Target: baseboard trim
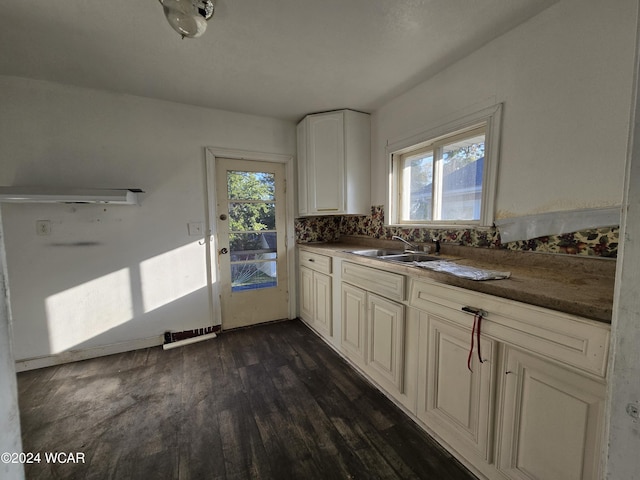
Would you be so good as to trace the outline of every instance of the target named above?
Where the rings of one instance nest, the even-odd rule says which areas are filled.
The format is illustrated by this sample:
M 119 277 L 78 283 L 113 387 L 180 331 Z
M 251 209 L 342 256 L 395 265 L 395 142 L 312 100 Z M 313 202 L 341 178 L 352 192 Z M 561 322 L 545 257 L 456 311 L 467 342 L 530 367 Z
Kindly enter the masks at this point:
M 19 372 L 42 368 L 94 358 L 146 348 L 163 345 L 164 341 L 164 335 L 150 337 L 79 350 L 71 350 L 57 354 L 18 360 L 15 363 L 15 371 Z

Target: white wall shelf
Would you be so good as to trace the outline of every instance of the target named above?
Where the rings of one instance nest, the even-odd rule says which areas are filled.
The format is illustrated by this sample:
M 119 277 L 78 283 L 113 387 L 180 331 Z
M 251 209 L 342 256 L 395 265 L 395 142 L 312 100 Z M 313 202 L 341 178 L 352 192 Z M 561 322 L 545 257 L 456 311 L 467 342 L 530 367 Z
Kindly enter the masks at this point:
M 138 193 L 145 193 L 139 189 L 108 189 L 74 188 L 30 187 L 14 187 L 0 186 L 0 202 L 17 203 L 71 203 L 78 204 L 87 203 L 133 205 L 138 205 Z

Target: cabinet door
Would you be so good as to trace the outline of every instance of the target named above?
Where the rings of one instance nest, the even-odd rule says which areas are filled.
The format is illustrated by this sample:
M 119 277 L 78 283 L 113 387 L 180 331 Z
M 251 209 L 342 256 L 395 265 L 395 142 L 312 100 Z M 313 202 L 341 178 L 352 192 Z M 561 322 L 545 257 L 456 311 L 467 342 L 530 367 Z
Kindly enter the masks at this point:
M 564 480 L 587 480 L 600 478 L 599 467 L 605 387 L 600 383 L 529 354 L 507 347 L 504 362 L 504 386 L 502 394 L 501 431 L 498 455 L 498 468 L 511 479 Z
M 313 282 L 313 271 L 304 267 L 300 267 L 299 271 L 300 281 L 300 317 L 308 323 L 313 323 L 314 319 L 314 305 Z
M 476 346 L 472 355 L 471 371 L 466 367 L 470 347 L 472 330 L 451 323 L 434 315 L 425 315 L 429 321 L 426 325 L 426 335 L 421 335 L 421 361 L 419 369 L 419 386 L 418 417 L 455 448 L 467 454 L 471 452 L 487 462 L 490 458 L 493 417 L 493 407 L 494 375 L 496 348 L 494 341 L 481 337 L 480 346 L 483 362 L 479 361 Z M 451 312 L 455 315 L 462 315 L 458 312 Z
M 307 149 L 306 166 L 308 201 L 308 213 L 321 213 L 329 214 L 340 213 L 344 211 L 345 180 L 344 149 L 344 112 L 331 113 L 315 115 L 308 117 L 307 132 Z
M 365 344 L 366 338 L 365 334 L 366 322 L 366 292 L 363 290 L 348 284 L 342 283 L 341 289 L 342 311 L 342 333 L 341 344 L 343 349 L 348 357 L 355 362 L 361 365 L 365 365 Z
M 404 306 L 374 294 L 368 293 L 367 300 L 367 368 L 371 375 L 383 385 L 399 393 L 403 392 L 404 340 Z
M 329 336 L 332 336 L 332 290 L 331 286 L 332 280 L 330 276 L 315 272 L 313 273 L 313 290 L 315 299 L 314 304 L 314 324 L 321 332 Z

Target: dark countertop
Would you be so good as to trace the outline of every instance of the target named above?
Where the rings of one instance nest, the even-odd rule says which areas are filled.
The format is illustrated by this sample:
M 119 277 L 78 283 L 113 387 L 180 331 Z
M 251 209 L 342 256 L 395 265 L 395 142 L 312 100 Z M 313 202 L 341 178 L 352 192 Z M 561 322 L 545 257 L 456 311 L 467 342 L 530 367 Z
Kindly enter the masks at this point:
M 442 246 L 442 260 L 454 260 L 457 264 L 486 269 L 511 272 L 510 279 L 474 281 L 409 265 L 404 265 L 353 254 L 347 251 L 368 248 L 392 248 L 402 250 L 402 245 L 398 242 L 351 237 L 333 243 L 314 243 L 298 244 L 298 248 L 317 253 L 331 255 L 358 262 L 364 265 L 417 277 L 426 277 L 441 283 L 572 314 L 606 323 L 611 323 L 616 263 L 614 259 L 610 259 L 527 252 L 517 252 L 469 247 L 446 244 Z

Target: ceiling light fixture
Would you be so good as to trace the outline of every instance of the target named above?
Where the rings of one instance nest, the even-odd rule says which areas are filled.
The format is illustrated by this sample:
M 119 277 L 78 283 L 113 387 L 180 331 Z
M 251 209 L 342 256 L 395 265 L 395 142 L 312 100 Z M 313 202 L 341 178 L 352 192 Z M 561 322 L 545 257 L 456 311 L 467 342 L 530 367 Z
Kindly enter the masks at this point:
M 167 20 L 173 29 L 177 31 L 183 38 L 187 37 L 192 38 L 199 37 L 205 32 L 207 25 L 207 21 L 213 16 L 215 4 L 213 0 L 159 0 L 163 7 L 164 13 Z

